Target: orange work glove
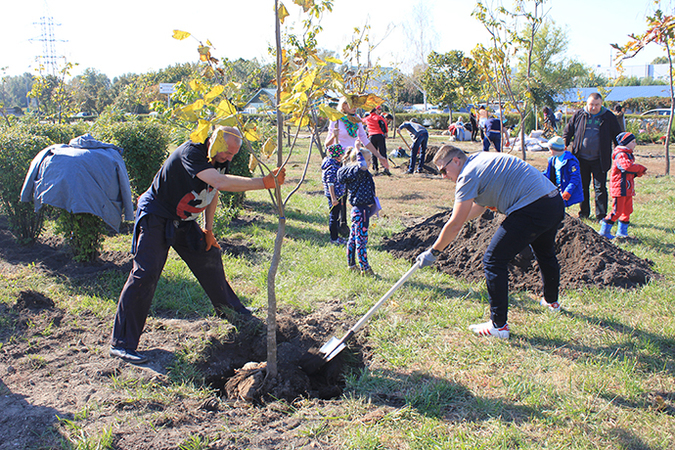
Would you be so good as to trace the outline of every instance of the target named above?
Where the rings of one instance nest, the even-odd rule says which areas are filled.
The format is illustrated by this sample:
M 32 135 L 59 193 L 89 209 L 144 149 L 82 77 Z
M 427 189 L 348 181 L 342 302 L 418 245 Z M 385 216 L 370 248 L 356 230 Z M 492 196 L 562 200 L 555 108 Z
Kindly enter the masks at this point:
M 568 201 L 571 197 L 571 193 L 569 192 L 565 192 L 561 194 L 563 195 L 562 196 L 563 200 Z
M 277 177 L 277 181 L 280 186 L 284 184 L 285 178 L 285 168 L 275 168 L 274 170 L 263 178 L 263 182 L 265 189 L 271 189 L 275 188 L 274 177 L 275 176 Z
M 206 244 L 206 251 L 208 251 L 213 247 L 218 248 L 216 249 L 221 249 L 214 236 L 212 231 L 210 230 L 203 230 L 204 232 Z

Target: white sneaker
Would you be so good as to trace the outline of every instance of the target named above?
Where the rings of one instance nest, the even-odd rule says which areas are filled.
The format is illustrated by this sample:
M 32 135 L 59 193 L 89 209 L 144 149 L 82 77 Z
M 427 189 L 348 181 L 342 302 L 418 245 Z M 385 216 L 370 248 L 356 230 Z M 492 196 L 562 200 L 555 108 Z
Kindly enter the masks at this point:
M 546 306 L 550 311 L 555 312 L 559 312 L 561 311 L 561 307 L 559 303 L 559 302 L 548 303 L 543 297 L 539 302 L 541 306 Z
M 501 328 L 496 328 L 491 320 L 485 323 L 469 325 L 469 329 L 478 335 L 485 336 L 491 336 L 496 337 L 502 339 L 508 339 L 510 335 L 510 332 L 508 324 L 504 324 Z

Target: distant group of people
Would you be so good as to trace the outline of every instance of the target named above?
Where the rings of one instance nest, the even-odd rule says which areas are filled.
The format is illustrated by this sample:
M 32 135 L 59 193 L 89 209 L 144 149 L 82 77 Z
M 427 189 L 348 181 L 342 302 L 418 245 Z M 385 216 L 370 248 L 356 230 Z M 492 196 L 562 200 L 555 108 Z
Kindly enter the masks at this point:
M 635 135 L 622 130 L 616 116 L 603 106 L 600 94 L 590 94 L 585 108 L 575 113 L 560 136 L 552 136 L 547 143 L 551 156 L 543 173 L 517 157 L 499 152 L 504 131 L 500 118 L 490 116 L 484 108 L 478 110 L 477 123 L 483 130 L 483 151 L 468 155 L 452 145 L 442 145 L 432 160 L 441 176 L 455 182 L 455 200 L 451 216 L 432 246 L 418 255 L 417 263 L 421 268 L 433 264 L 445 248 L 452 244 L 464 223 L 490 209 L 506 215 L 491 241 L 483 258 L 490 308 L 490 320 L 468 327 L 478 335 L 508 339 L 508 263 L 528 245 L 532 248 L 542 275 L 543 295 L 539 303 L 552 311 L 560 311 L 559 292 L 560 269 L 555 252 L 555 237 L 566 207 L 579 203 L 581 218 L 590 218 L 589 186 L 592 178 L 595 192 L 595 218 L 601 222 L 601 234 L 611 239 L 612 226 L 618 222 L 617 236 L 627 237 L 636 177 L 642 176 L 647 170 L 634 159 Z M 228 174 L 229 164 L 243 142 L 240 131 L 232 127 L 218 127 L 204 143 L 185 142 L 171 155 L 157 173 L 150 188 L 139 198 L 132 244 L 133 266 L 120 296 L 111 339 L 110 355 L 137 364 L 147 362 L 147 357 L 136 350 L 169 249 L 173 248 L 188 265 L 206 292 L 218 314 L 225 315 L 230 311 L 249 317 L 252 312 L 243 305 L 226 280 L 217 241 L 213 234 L 214 215 L 218 202 L 218 191 L 239 192 L 258 189 L 273 189 L 284 184 L 286 171 L 282 167 L 261 178 L 243 178 Z M 325 194 L 328 200 L 330 243 L 345 246 L 349 269 L 367 276 L 375 275 L 368 261 L 367 248 L 370 219 L 380 209 L 371 169 L 380 166 L 390 175 L 385 138 L 393 120 L 376 107 L 362 120 L 345 97 L 337 107 L 345 115 L 330 123 L 326 142 L 327 154 L 321 166 Z M 428 132 L 421 124 L 410 121 L 399 125 L 398 131 L 407 130 L 413 138 L 408 173 L 421 172 L 427 150 Z M 607 174 L 611 169 L 610 194 L 613 200 L 611 211 L 607 209 Z M 351 204 L 348 240 L 343 239 L 347 226 L 346 201 Z M 194 220 L 203 212 L 205 216 L 203 229 Z M 495 146 L 496 153 L 488 152 L 490 145 Z

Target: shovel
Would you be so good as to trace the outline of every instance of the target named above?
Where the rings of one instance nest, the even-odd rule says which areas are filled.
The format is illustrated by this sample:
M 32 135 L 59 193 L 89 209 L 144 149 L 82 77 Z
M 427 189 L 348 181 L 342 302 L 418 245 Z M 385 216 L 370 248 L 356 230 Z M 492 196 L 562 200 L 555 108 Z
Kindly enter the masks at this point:
M 306 356 L 302 358 L 300 365 L 305 372 L 311 375 L 316 372 L 325 364 L 331 360 L 341 352 L 346 346 L 346 342 L 357 333 L 382 305 L 420 266 L 417 261 L 380 299 L 341 339 L 333 337 L 320 348 L 317 353 L 316 349 L 311 349 Z

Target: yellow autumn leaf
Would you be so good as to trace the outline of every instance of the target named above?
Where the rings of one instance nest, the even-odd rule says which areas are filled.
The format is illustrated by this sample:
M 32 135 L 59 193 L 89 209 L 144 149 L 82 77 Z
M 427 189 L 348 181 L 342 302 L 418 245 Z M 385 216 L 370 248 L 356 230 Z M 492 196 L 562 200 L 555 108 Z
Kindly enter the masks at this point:
M 211 65 L 205 65 L 201 73 L 201 76 L 208 79 L 213 78 L 215 75 L 215 73 Z
M 327 63 L 331 63 L 338 64 L 338 65 L 342 64 L 342 61 L 336 58 L 332 57 L 326 57 L 325 60 Z
M 231 126 L 235 127 L 238 125 L 238 121 L 236 116 L 232 115 L 221 119 L 220 119 L 214 122 L 214 125 L 225 126 Z
M 190 134 L 190 137 L 193 143 L 201 143 L 205 142 L 208 136 L 208 133 L 210 129 L 211 123 L 208 121 L 200 119 L 198 123 L 197 129 Z
M 326 62 L 317 56 L 315 55 L 310 55 L 309 58 L 310 61 L 319 66 L 326 66 L 327 64 Z
M 253 142 L 257 142 L 260 138 L 260 137 L 255 127 L 256 126 L 248 126 L 248 124 L 244 131 L 244 135 L 247 140 Z
M 210 54 L 210 47 L 206 46 L 201 46 L 199 47 L 198 48 L 198 52 L 200 56 L 200 61 L 204 62 L 208 61 L 211 55 Z
M 211 137 L 209 145 L 209 158 L 214 158 L 216 154 L 227 151 L 227 145 L 225 137 L 225 133 L 223 129 L 218 128 L 214 132 Z M 201 125 L 202 120 L 199 124 Z M 208 134 L 208 127 L 207 132 Z
M 324 114 L 330 121 L 335 121 L 340 119 L 344 114 L 336 109 L 324 104 L 320 104 L 318 108 L 319 108 L 320 112 Z
M 183 40 L 191 36 L 191 33 L 178 30 L 174 29 L 173 32 L 173 38 L 179 40 Z
M 384 103 L 385 100 L 381 98 L 374 94 L 352 94 L 347 96 L 350 105 L 354 108 L 361 108 L 368 111 Z
M 283 24 L 286 17 L 290 15 L 289 14 L 286 8 L 283 4 L 283 3 L 279 5 L 278 11 L 278 15 L 280 23 Z
M 216 117 L 222 117 L 235 115 L 237 112 L 235 106 L 227 99 L 223 99 L 216 108 Z
M 282 113 L 287 114 L 295 110 L 298 106 L 297 102 L 292 99 L 288 101 L 278 105 L 278 108 Z
M 298 82 L 297 81 L 293 88 L 294 92 L 306 91 L 312 86 L 317 75 L 318 69 L 313 70 L 308 72 L 303 75 Z
M 268 158 L 273 154 L 276 149 L 276 143 L 275 139 L 269 137 L 261 149 L 261 153 L 267 157 Z
M 312 0 L 293 0 L 293 2 L 297 5 L 301 6 L 303 8 L 303 12 L 305 13 L 314 6 L 314 1 Z
M 258 161 L 257 160 L 253 154 L 250 154 L 249 157 L 249 162 L 248 167 L 251 174 L 253 174 L 258 165 Z
M 211 44 L 210 40 L 207 39 L 206 44 L 210 47 L 212 47 L 212 42 Z
M 174 117 L 191 122 L 196 122 L 198 119 L 193 109 L 193 105 L 187 105 L 187 106 L 174 110 L 173 115 Z
M 214 88 L 205 95 L 204 100 L 206 103 L 210 103 L 213 99 L 217 97 L 224 91 L 224 87 L 221 85 L 216 85 Z
M 195 111 L 198 111 L 202 109 L 206 104 L 203 99 L 198 99 L 192 104 L 194 112 Z
M 295 115 L 289 119 L 289 122 L 296 126 L 303 127 L 307 126 L 309 123 L 309 119 L 306 115 L 304 116 Z

